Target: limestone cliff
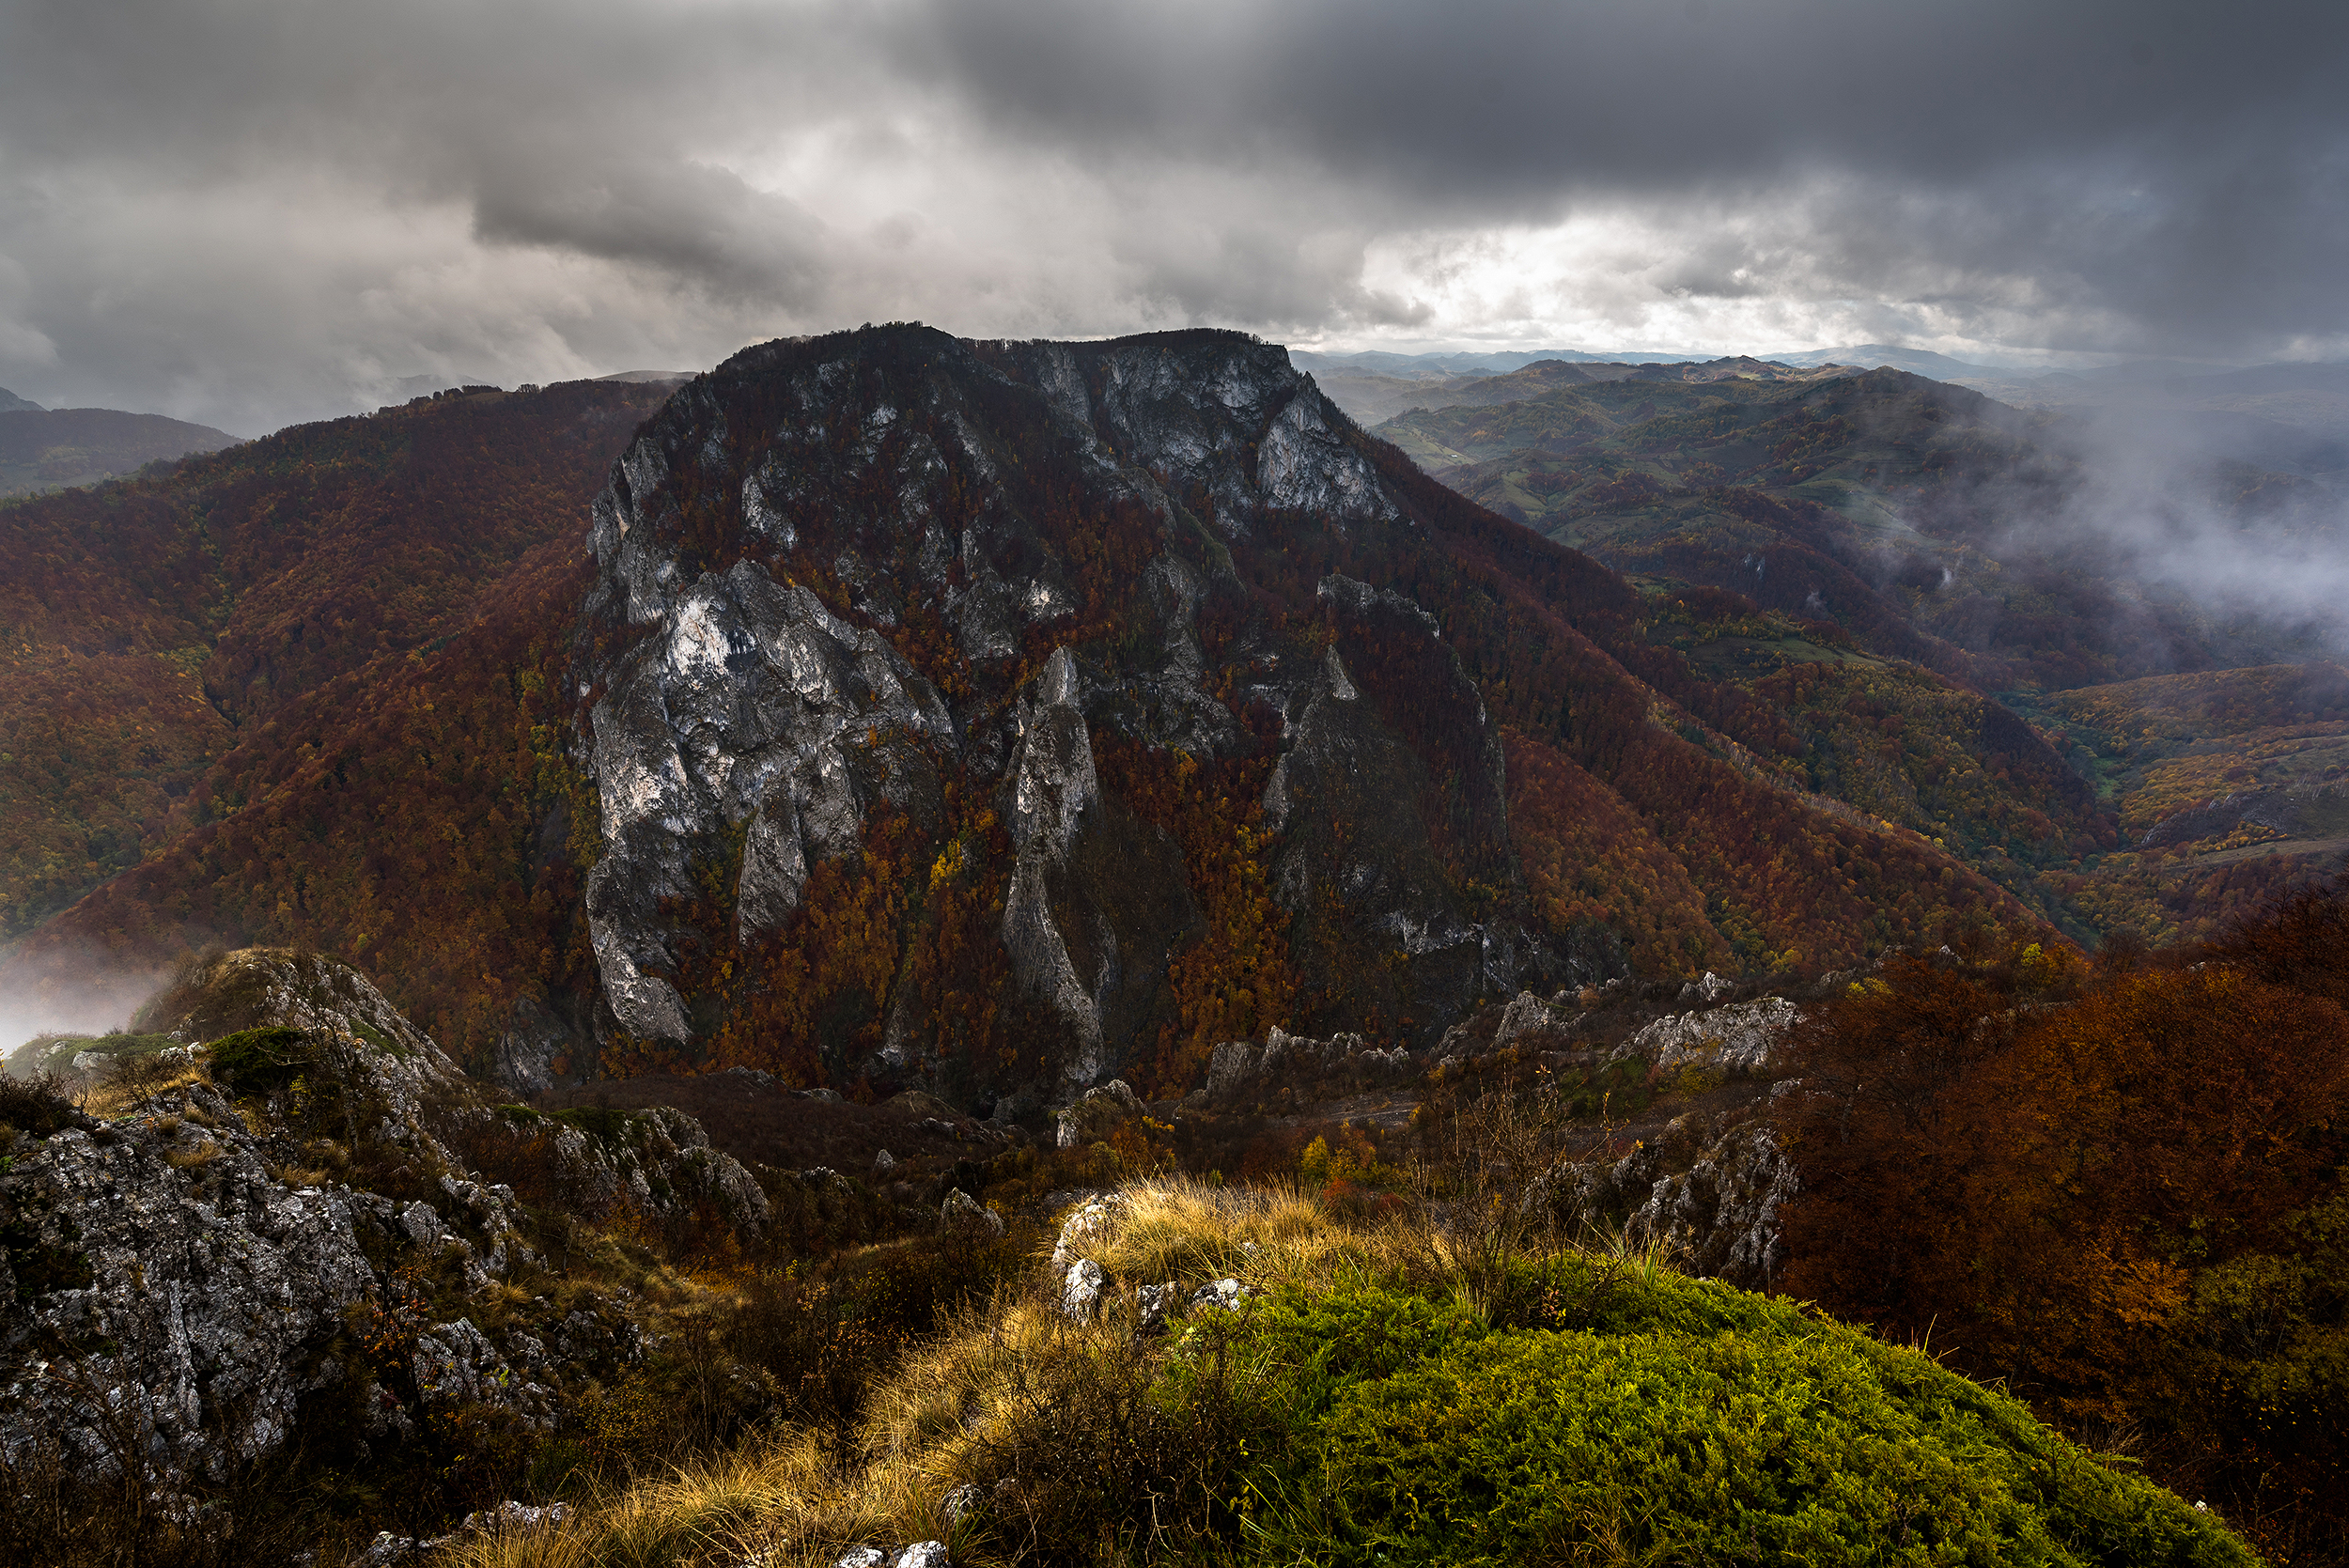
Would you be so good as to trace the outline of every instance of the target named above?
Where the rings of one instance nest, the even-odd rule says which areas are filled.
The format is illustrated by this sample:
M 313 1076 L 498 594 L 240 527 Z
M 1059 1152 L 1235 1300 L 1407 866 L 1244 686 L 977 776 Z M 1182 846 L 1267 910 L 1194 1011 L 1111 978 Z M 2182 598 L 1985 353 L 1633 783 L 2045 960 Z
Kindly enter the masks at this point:
M 1301 538 L 1366 548 L 1422 527 L 1368 458 L 1366 442 L 1279 349 L 1231 334 L 1179 334 L 1106 343 L 972 343 L 917 329 L 888 329 L 753 349 L 682 390 L 625 453 L 593 512 L 596 570 L 577 666 L 579 747 L 601 816 L 587 905 L 600 986 L 586 1031 L 611 1065 L 631 1052 L 774 1064 L 796 1031 L 801 1076 L 977 1085 L 1063 1099 L 1156 1053 L 1184 1027 L 1169 965 L 1208 931 L 1202 867 L 1143 802 L 1104 784 L 1096 756 L 1119 746 L 1152 767 L 1260 763 L 1252 797 L 1221 803 L 1253 821 L 1297 973 L 1335 1024 L 1379 1008 L 1382 1031 L 1425 1044 L 1476 1000 L 1548 977 L 1556 963 L 1528 928 L 1507 831 L 1500 736 L 1429 613 L 1406 597 L 1331 573 L 1268 592 Z M 1012 988 L 1054 1038 L 1014 1063 L 957 1060 L 953 989 L 925 975 L 929 895 L 957 868 L 1001 908 L 988 917 Z M 519 1020 L 503 1055 L 522 1081 L 564 1048 L 541 1014 Z M 865 886 L 858 933 L 811 956 L 812 933 L 842 925 L 846 884 Z M 854 985 L 818 978 L 846 939 L 879 950 L 859 955 Z M 796 1007 L 790 1026 L 762 1032 L 754 1020 Z

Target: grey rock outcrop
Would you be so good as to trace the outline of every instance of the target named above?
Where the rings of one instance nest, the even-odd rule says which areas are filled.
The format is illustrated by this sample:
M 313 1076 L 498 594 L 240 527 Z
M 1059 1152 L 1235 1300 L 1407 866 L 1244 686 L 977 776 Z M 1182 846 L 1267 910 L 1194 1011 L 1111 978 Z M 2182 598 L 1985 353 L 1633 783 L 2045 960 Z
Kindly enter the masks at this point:
M 1690 1069 L 1720 1072 L 1733 1077 L 1764 1076 L 1775 1065 L 1778 1043 L 1800 1016 L 1792 1002 L 1781 997 L 1765 997 L 1747 1002 L 1658 1018 L 1639 1031 L 1614 1054 L 1617 1059 L 1639 1056 L 1666 1073 Z
M 1672 1121 L 1662 1136 L 1613 1159 L 1599 1157 L 1561 1164 L 1533 1182 L 1525 1202 L 1569 1234 L 1617 1230 L 1633 1245 L 1660 1244 L 1682 1271 L 1760 1291 L 1772 1287 L 1787 1262 L 1780 1211 L 1799 1189 L 1797 1175 L 1766 1120 L 1745 1120 L 1719 1129 L 1693 1111 Z
M 1203 1096 L 1210 1103 L 1239 1104 L 1260 1100 L 1281 1088 L 1335 1093 L 1405 1082 L 1414 1076 L 1422 1064 L 1401 1047 L 1375 1048 L 1362 1035 L 1347 1032 L 1319 1040 L 1289 1034 L 1275 1026 L 1262 1046 L 1249 1041 L 1222 1042 L 1214 1047 Z
M 224 1095 L 201 1085 L 158 1098 L 149 1116 L 89 1132 L 72 1128 L 12 1152 L 0 1184 L 0 1216 L 9 1237 L 0 1270 L 0 1448 L 15 1460 L 31 1445 L 53 1436 L 74 1468 L 104 1473 L 133 1452 L 171 1467 L 219 1472 L 272 1451 L 289 1432 L 301 1398 L 344 1374 L 328 1351 L 345 1310 L 375 1296 L 379 1281 L 360 1235 L 383 1224 L 387 1203 L 345 1189 L 290 1188 L 268 1175 L 255 1141 Z
M 1128 1085 L 1117 1079 L 1109 1083 L 1087 1091 L 1081 1098 L 1061 1110 L 1056 1119 L 1056 1146 L 1071 1149 L 1105 1139 L 1117 1126 L 1143 1116 L 1144 1108 Z
M 1494 1034 L 1493 1047 L 1501 1049 L 1524 1038 L 1559 1039 L 1569 1038 L 1581 1019 L 1580 1013 L 1537 997 L 1529 992 L 1520 992 L 1504 1009 Z
M 641 442 L 597 505 L 594 548 L 617 572 L 601 589 L 629 622 L 654 626 L 621 660 L 594 712 L 594 768 L 601 809 L 604 855 L 588 880 L 588 913 L 607 1005 L 628 1033 L 677 1042 L 692 1033 L 683 999 L 661 971 L 676 967 L 665 923 L 643 918 L 661 899 L 692 900 L 695 841 L 723 827 L 743 833 L 735 894 L 736 936 L 746 944 L 782 924 L 797 908 L 811 862 L 854 852 L 865 813 L 883 800 L 907 810 L 932 808 L 940 785 L 928 748 L 955 745 L 955 725 L 935 689 L 879 632 L 842 622 L 805 586 L 786 586 L 750 561 L 674 587 L 675 562 L 656 559 L 656 531 L 638 510 L 626 476 L 645 470 Z
M 241 1105 L 196 1071 L 111 1115 L 0 1148 L 0 1450 L 13 1460 L 52 1444 L 73 1471 L 107 1475 L 132 1462 L 163 1485 L 175 1475 L 221 1474 L 279 1448 L 292 1434 L 307 1399 L 338 1390 L 366 1441 L 400 1440 L 434 1407 L 475 1405 L 541 1428 L 556 1420 L 565 1380 L 611 1375 L 644 1354 L 644 1339 L 622 1304 L 583 1298 L 560 1312 L 541 1301 L 493 1335 L 465 1311 L 417 1322 L 402 1368 L 369 1372 L 349 1346 L 354 1324 L 409 1322 L 424 1304 L 411 1281 L 429 1274 L 470 1301 L 537 1262 L 511 1192 L 467 1169 L 456 1151 L 491 1116 L 452 1062 L 354 970 L 322 959 L 265 949 L 211 958 L 165 992 L 142 1021 L 201 1040 L 271 1027 L 279 1071 L 234 1080 Z M 656 1216 L 715 1207 L 754 1236 L 768 1214 L 764 1193 L 735 1160 L 713 1150 L 692 1119 L 665 1109 L 629 1119 L 621 1146 L 566 1126 L 550 1157 L 577 1207 L 600 1196 Z M 335 1146 L 353 1170 L 387 1172 L 396 1198 L 308 1168 L 321 1143 Z M 226 1046 L 190 1057 L 224 1071 L 241 1059 Z
M 999 1236 L 1004 1234 L 1006 1227 L 1001 1215 L 984 1207 L 967 1192 L 958 1188 L 949 1191 L 941 1204 L 940 1219 L 941 1229 L 973 1231 Z
M 1095 756 L 1112 742 L 1209 762 L 1275 749 L 1282 757 L 1264 802 L 1281 904 L 1300 911 L 1336 886 L 1343 916 L 1301 954 L 1308 970 L 1400 951 L 1394 996 L 1363 1000 L 1434 1037 L 1475 998 L 1556 967 L 1516 917 L 1473 911 L 1465 888 L 1515 889 L 1497 729 L 1432 620 L 1408 600 L 1336 577 L 1321 585 L 1334 641 L 1301 655 L 1296 637 L 1252 617 L 1233 550 L 1274 547 L 1284 530 L 1408 536 L 1420 526 L 1358 432 L 1278 349 L 1224 333 L 1091 344 L 971 343 L 915 329 L 888 329 L 753 349 L 680 391 L 624 455 L 594 509 L 589 544 L 598 563 L 575 677 L 587 706 L 578 744 L 597 784 L 601 850 L 585 899 L 599 983 L 585 1057 L 619 1037 L 690 1044 L 711 1026 L 688 957 L 728 939 L 754 964 L 762 944 L 792 930 L 817 866 L 858 863 L 879 813 L 901 814 L 915 840 L 957 831 L 973 800 L 990 800 L 1011 845 L 999 933 L 1018 995 L 1062 1032 L 1022 1079 L 980 1086 L 1059 1101 L 1112 1075 L 1169 1018 L 1168 961 L 1206 927 L 1182 852 L 1168 831 L 1105 785 Z M 946 1057 L 959 1020 L 936 1015 L 911 958 L 838 1006 L 880 1024 L 879 1043 L 843 1028 L 817 1041 L 833 1081 L 945 1082 L 973 1066 Z M 532 1081 L 557 1051 L 537 1014 L 509 1030 L 514 1078 Z M 1141 520 L 1139 554 L 1104 563 L 1097 546 L 1108 518 Z
M 770 1222 L 770 1205 L 755 1179 L 737 1159 L 710 1147 L 707 1133 L 692 1117 L 674 1108 L 655 1105 L 618 1117 L 610 1136 L 548 1118 L 550 1175 L 568 1208 L 585 1218 L 600 1219 L 625 1208 L 655 1221 L 680 1219 L 708 1205 L 746 1241 L 758 1239 Z M 477 1111 L 479 1117 L 515 1119 L 515 1111 Z M 535 1113 L 524 1112 L 524 1126 L 539 1122 Z

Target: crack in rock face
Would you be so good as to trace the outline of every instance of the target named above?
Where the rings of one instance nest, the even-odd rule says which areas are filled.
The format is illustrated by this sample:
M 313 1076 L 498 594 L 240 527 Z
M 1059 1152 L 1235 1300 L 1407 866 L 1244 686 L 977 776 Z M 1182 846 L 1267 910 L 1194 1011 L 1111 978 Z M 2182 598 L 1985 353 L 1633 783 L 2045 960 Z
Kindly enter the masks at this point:
M 799 928 L 818 867 L 859 872 L 884 815 L 939 854 L 973 800 L 991 800 L 1013 851 L 1003 876 L 999 937 L 1018 992 L 1062 1033 L 1034 1088 L 1063 1101 L 1112 1073 L 1165 1021 L 1168 962 L 1206 928 L 1180 847 L 1101 782 L 1095 753 L 1113 741 L 1206 760 L 1281 753 L 1265 813 L 1280 833 L 1279 900 L 1293 911 L 1334 885 L 1366 942 L 1405 953 L 1409 994 L 1432 1029 L 1503 975 L 1539 977 L 1547 957 L 1519 924 L 1468 909 L 1463 879 L 1512 888 L 1498 734 L 1430 617 L 1396 596 L 1332 578 L 1317 599 L 1339 631 L 1323 659 L 1299 658 L 1250 605 L 1235 548 L 1279 549 L 1287 530 L 1408 536 L 1422 526 L 1382 476 L 1368 443 L 1279 349 L 1233 334 L 1178 334 L 1105 343 L 973 343 L 902 327 L 754 348 L 682 389 L 628 448 L 594 505 L 589 545 L 597 563 L 573 673 L 583 697 L 578 753 L 598 792 L 600 858 L 586 880 L 586 914 L 599 984 L 587 1047 L 644 1041 L 693 1050 L 729 1003 L 709 992 L 714 941 L 750 956 Z M 882 1039 L 823 1045 L 826 1072 L 934 1082 L 952 1021 L 929 1017 L 903 977 L 850 1006 Z M 1423 678 L 1456 713 L 1439 732 L 1402 734 L 1383 712 Z M 552 1059 L 544 1017 L 516 1019 L 515 1071 Z M 1420 815 L 1428 800 L 1473 826 L 1461 844 L 1439 853 Z M 1365 831 L 1343 846 L 1326 829 L 1341 816 Z

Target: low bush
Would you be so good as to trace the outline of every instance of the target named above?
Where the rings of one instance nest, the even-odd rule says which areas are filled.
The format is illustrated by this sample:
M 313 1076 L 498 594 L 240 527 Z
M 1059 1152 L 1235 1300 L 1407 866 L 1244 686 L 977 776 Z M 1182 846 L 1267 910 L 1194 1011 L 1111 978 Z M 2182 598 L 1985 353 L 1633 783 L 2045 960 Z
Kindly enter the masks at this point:
M 36 1138 L 47 1138 L 69 1127 L 86 1127 L 92 1124 L 69 1096 L 57 1075 L 47 1073 L 28 1079 L 0 1071 L 0 1126 L 11 1127 Z
M 317 1064 L 317 1050 L 301 1031 L 278 1026 L 265 1026 L 240 1031 L 210 1043 L 209 1066 L 214 1078 L 244 1095 L 263 1094 L 284 1088 Z
M 1541 1331 L 1441 1336 L 1390 1374 L 1343 1383 L 1264 1493 L 1299 1501 L 1268 1512 L 1258 1529 L 1279 1552 L 1348 1560 L 1460 1565 L 1551 1560 L 1763 1560 L 1832 1563 L 2250 1563 L 2248 1551 L 2175 1498 L 2097 1462 L 2038 1425 L 2019 1405 L 1861 1336 L 1795 1321 L 1751 1332 L 1628 1334 Z

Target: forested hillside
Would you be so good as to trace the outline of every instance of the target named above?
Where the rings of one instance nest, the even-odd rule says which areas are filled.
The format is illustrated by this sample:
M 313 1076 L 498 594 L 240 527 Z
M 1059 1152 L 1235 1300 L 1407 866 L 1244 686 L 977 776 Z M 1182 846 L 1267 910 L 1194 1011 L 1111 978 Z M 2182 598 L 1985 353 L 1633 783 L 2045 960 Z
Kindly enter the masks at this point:
M 1531 380 L 1532 368 L 1479 386 L 1529 381 L 1516 399 L 1411 411 L 1378 427 L 1452 488 L 1626 573 L 1659 609 L 1651 625 L 1695 666 L 1768 704 L 1803 739 L 1806 786 L 1941 839 L 2083 941 L 2121 929 L 2158 941 L 2206 935 L 2279 889 L 2313 882 L 2341 864 L 2344 846 L 2332 797 L 2331 708 L 2308 704 L 2341 678 L 2320 656 L 2330 646 L 2309 627 L 2209 613 L 2182 593 L 2138 581 L 2128 557 L 2061 521 L 2092 480 L 2075 427 L 1896 370 L 1661 384 Z M 2326 447 L 2261 447 L 2282 470 L 2214 460 L 2181 474 L 2195 504 L 2248 528 L 2342 483 Z M 2201 714 L 2193 691 L 2228 692 L 2223 713 Z M 2050 771 L 2040 740 L 2065 758 L 2067 771 Z
M 0 496 L 42 492 L 94 483 L 134 473 L 147 465 L 234 445 L 235 438 L 221 430 L 163 416 L 103 409 L 44 410 L 0 391 Z
M 1592 560 L 1462 501 L 1329 409 L 1274 349 L 1214 333 L 1074 347 L 971 345 L 910 328 L 754 349 L 683 391 L 614 471 L 586 620 L 573 618 L 585 581 L 552 545 L 491 590 L 482 581 L 559 525 L 562 488 L 605 458 L 636 409 L 621 386 L 441 404 L 320 428 L 341 445 L 317 476 L 291 439 L 66 505 L 111 508 L 154 536 L 139 567 L 165 594 L 84 583 L 83 598 L 135 626 L 138 651 L 203 648 L 220 755 L 191 753 L 144 862 L 19 947 L 11 972 L 54 979 L 99 951 L 130 967 L 212 939 L 297 942 L 366 957 L 427 1028 L 474 1061 L 519 1049 L 546 1072 L 739 1062 L 809 1081 L 908 1079 L 989 1092 L 1088 1063 L 1180 1087 L 1216 1040 L 1280 1025 L 1424 1042 L 1483 996 L 1618 970 L 1812 972 L 1974 929 L 2023 936 L 2043 918 L 1960 858 L 1966 832 L 2024 846 L 2104 831 L 2085 805 L 2030 819 L 1955 785 L 1917 814 L 1851 806 L 1787 713 L 1672 645 L 1690 609 L 1657 604 Z M 787 644 L 827 675 L 826 719 L 708 704 L 705 659 L 749 673 Z M 1952 775 L 2060 768 L 2029 732 L 1979 732 L 1938 759 Z M 1066 804 L 1041 840 L 1022 802 L 1036 788 Z M 648 786 L 663 800 L 639 830 L 614 806 Z M 1050 726 L 1082 750 L 1043 760 Z M 790 790 L 738 792 L 781 767 Z M 549 453 L 546 427 L 596 431 Z
M 536 547 L 559 538 L 574 557 L 587 498 L 660 390 L 582 383 L 542 391 L 428 399 L 375 416 L 304 427 L 180 465 L 171 473 L 0 505 L 0 657 L 8 674 L 0 688 L 0 939 L 17 938 L 115 873 L 149 860 L 190 832 L 240 812 L 258 791 L 253 769 L 364 725 L 408 676 L 406 665 L 474 619 L 478 600 Z M 308 731 L 291 735 L 272 722 L 337 678 L 345 681 Z M 105 928 L 148 957 L 132 932 L 160 919 L 205 923 L 194 907 Z M 263 885 L 210 891 L 205 895 L 299 900 L 300 890 Z M 366 817 L 333 824 L 354 848 L 381 835 Z

